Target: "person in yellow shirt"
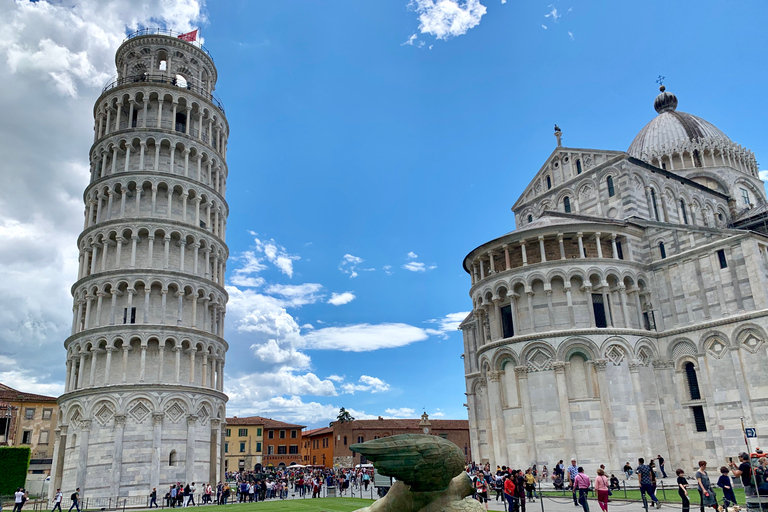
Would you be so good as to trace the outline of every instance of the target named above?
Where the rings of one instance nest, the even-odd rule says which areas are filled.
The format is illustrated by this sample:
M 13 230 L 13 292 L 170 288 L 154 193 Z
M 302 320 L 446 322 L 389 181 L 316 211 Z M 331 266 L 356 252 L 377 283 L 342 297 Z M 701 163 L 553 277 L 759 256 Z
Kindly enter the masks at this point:
M 525 483 L 525 487 L 527 495 L 529 502 L 535 502 L 535 493 L 536 479 L 533 473 L 531 468 L 528 468 L 525 473 L 524 479 Z

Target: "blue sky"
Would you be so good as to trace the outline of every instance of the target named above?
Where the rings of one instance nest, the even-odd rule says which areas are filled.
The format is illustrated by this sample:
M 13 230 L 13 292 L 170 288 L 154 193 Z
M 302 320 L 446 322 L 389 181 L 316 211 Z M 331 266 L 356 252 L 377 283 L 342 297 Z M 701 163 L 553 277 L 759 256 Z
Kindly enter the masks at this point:
M 28 172 L 22 177 L 3 177 L 7 189 L 43 187 L 59 190 L 28 197 L 40 214 L 19 213 L 9 192 L 0 195 L 0 235 L 29 249 L 0 250 L 0 266 L 8 277 L 2 291 L 55 288 L 60 295 L 30 293 L 6 306 L 0 320 L 11 326 L 0 330 L 0 380 L 41 392 L 60 392 L 64 369 L 62 344 L 71 318 L 68 290 L 76 270 L 75 239 L 82 223 L 82 190 L 86 183 L 92 104 L 115 65 L 109 61 L 126 30 L 159 22 L 183 30 L 198 26 L 220 72 L 216 92 L 224 103 L 231 130 L 228 151 L 229 244 L 226 389 L 230 394 L 229 414 L 259 414 L 313 426 L 326 425 L 342 405 L 359 417 L 417 417 L 424 409 L 435 417 L 466 418 L 461 337 L 454 325 L 470 309 L 469 278 L 461 267 L 463 257 L 477 245 L 514 229 L 511 206 L 554 147 L 553 124 L 561 126 L 565 146 L 623 150 L 653 115 L 658 75 L 679 100 L 679 109 L 707 119 L 763 159 L 768 153 L 763 125 L 766 111 L 765 2 L 616 2 L 491 0 L 281 1 L 214 2 L 142 0 L 143 10 L 126 1 L 84 1 L 65 5 L 4 1 L 0 13 L 17 24 L 0 32 L 0 77 L 14 85 L 0 106 L 19 113 L 0 121 L 0 132 L 29 131 L 56 149 L 61 166 L 36 166 L 25 161 L 25 146 L 0 148 L 0 154 Z M 55 119 L 27 115 L 16 106 L 27 98 Z M 68 64 L 52 70 L 61 55 L 47 49 L 46 39 L 67 51 Z M 46 356 L 32 357 L 17 348 L 27 338 Z M 67 16 L 83 29 L 80 34 L 67 33 Z M 21 265 L 31 257 L 43 262 L 34 269 Z

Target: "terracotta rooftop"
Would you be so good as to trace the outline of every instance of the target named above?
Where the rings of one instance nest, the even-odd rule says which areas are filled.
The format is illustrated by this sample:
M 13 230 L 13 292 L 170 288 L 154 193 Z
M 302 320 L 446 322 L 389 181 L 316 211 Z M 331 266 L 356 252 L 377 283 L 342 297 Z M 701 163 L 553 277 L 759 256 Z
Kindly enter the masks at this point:
M 306 431 L 301 434 L 304 436 L 313 436 L 326 434 L 334 432 L 332 431 L 334 430 L 330 427 L 321 427 L 323 428 L 319 428 Z
M 304 425 L 292 424 L 279 421 L 259 416 L 252 416 L 241 418 L 235 417 L 227 418 L 226 421 L 228 425 L 262 425 L 266 428 L 285 428 L 302 429 L 306 427 Z
M 5 402 L 51 402 L 55 403 L 58 397 L 54 397 L 23 392 L 2 384 L 0 384 L 0 401 Z
M 355 420 L 346 424 L 353 429 L 419 429 L 420 419 L 378 419 L 374 420 Z M 430 429 L 433 430 L 443 429 L 448 430 L 460 430 L 469 428 L 468 420 L 444 420 L 430 419 Z

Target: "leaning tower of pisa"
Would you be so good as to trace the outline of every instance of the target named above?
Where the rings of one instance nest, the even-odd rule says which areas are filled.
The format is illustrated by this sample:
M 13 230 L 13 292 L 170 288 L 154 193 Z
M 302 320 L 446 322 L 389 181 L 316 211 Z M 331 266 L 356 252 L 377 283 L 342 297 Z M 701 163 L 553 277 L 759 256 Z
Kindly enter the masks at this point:
M 222 105 L 213 94 L 217 73 L 212 57 L 199 43 L 185 41 L 167 30 L 143 30 L 129 36 L 116 51 L 117 78 L 105 87 L 94 106 L 94 141 L 90 153 L 90 181 L 84 193 L 85 221 L 79 240 L 79 274 L 72 288 L 74 300 L 71 336 L 65 340 L 67 372 L 66 390 L 59 400 L 61 412 L 52 472 L 51 492 L 60 486 L 67 496 L 78 487 L 86 498 L 146 496 L 153 486 L 160 490 L 175 482 L 215 483 L 221 479 L 226 396 L 223 392 L 223 370 L 227 344 L 223 337 L 227 294 L 223 286 L 228 250 L 224 240 L 228 207 L 225 198 L 228 125 Z

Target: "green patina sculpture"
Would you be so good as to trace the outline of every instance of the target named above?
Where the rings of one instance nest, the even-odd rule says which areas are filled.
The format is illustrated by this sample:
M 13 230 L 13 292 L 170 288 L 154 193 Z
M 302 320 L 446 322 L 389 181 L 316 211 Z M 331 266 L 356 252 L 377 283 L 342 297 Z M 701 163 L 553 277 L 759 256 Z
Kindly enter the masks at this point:
M 385 497 L 368 507 L 361 509 L 357 512 L 477 512 L 486 510 L 479 502 L 467 497 L 473 493 L 472 481 L 464 470 L 465 464 L 463 452 L 453 443 L 436 436 L 416 434 L 404 434 L 374 440 L 352 445 L 349 449 L 363 455 L 372 462 L 380 474 L 393 477 L 397 480 Z

